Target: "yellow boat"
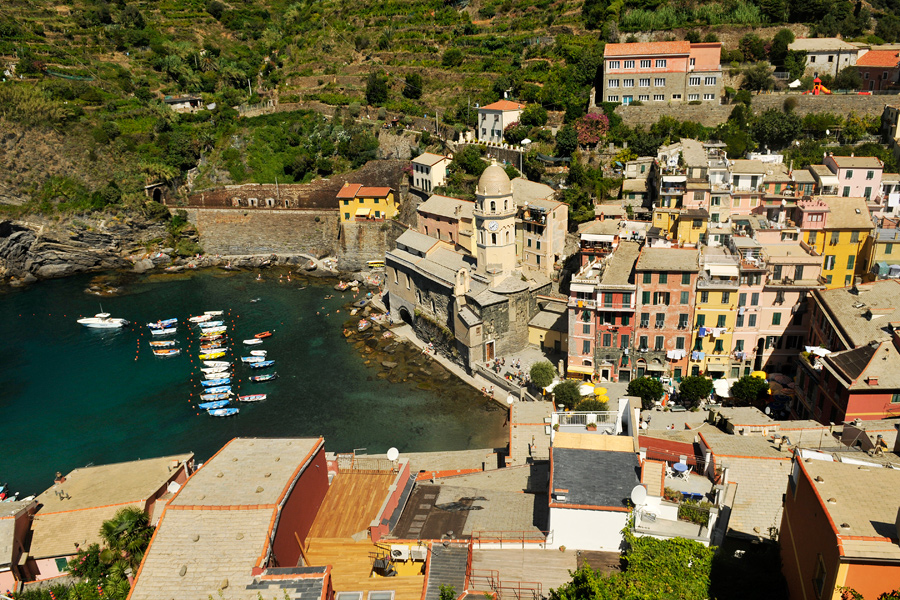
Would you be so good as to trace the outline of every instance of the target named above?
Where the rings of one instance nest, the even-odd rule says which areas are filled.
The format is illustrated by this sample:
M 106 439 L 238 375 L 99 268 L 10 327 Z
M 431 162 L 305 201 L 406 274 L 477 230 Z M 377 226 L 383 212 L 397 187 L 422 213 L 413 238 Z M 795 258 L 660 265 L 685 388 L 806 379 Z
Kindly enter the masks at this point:
M 222 351 L 221 352 L 217 352 L 204 354 L 200 354 L 199 358 L 202 360 L 209 360 L 219 358 L 225 356 L 226 352 Z

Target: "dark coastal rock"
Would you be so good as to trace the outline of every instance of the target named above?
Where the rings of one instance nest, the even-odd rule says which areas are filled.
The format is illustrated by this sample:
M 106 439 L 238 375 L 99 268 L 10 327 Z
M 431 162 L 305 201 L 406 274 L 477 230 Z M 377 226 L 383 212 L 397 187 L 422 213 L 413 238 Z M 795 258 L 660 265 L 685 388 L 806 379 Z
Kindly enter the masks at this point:
M 133 271 L 136 273 L 144 273 L 153 269 L 155 265 L 153 261 L 149 259 L 143 259 L 138 261 L 134 264 Z

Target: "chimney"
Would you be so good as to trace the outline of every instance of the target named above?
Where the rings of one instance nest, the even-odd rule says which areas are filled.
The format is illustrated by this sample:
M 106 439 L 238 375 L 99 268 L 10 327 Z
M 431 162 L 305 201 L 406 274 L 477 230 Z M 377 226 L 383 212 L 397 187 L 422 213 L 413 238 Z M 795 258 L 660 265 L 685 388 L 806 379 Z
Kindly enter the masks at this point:
M 877 386 L 878 384 L 878 377 L 872 376 L 870 376 L 866 378 L 866 383 L 871 386 Z

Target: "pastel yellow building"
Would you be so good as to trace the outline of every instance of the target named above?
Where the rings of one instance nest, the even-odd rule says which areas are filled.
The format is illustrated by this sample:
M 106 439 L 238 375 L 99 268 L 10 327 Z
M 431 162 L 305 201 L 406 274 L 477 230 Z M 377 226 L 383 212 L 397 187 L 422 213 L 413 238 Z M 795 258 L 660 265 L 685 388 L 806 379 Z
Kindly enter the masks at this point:
M 692 376 L 707 375 L 714 377 L 725 377 L 730 370 L 730 356 L 732 351 L 735 322 L 738 313 L 736 309 L 739 284 L 739 267 L 736 259 L 716 249 L 707 249 L 702 259 L 702 269 L 697 280 L 689 371 Z
M 683 209 L 676 219 L 676 235 L 678 242 L 685 244 L 693 244 L 698 245 L 702 242 L 705 242 L 708 228 L 709 214 L 705 209 Z
M 399 210 L 394 191 L 388 187 L 366 187 L 360 184 L 346 183 L 337 195 L 341 223 L 356 221 L 367 221 L 391 219 L 397 215 Z
M 806 225 L 802 225 L 802 239 L 811 248 L 821 255 L 823 260 L 821 274 L 827 289 L 846 287 L 853 284 L 855 276 L 865 272 L 869 257 L 865 255 L 866 241 L 873 231 L 874 227 L 865 199 L 861 197 L 820 196 L 814 199 L 826 205 L 824 228 L 808 229 Z
M 652 223 L 654 227 L 658 227 L 668 237 L 674 237 L 676 233 L 676 227 L 679 215 L 681 211 L 679 208 L 654 207 L 652 217 Z

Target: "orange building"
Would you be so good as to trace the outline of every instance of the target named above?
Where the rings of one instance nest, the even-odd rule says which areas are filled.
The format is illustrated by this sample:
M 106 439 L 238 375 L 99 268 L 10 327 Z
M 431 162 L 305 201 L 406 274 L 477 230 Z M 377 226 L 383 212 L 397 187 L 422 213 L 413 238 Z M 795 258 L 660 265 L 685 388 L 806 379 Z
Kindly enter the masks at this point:
M 851 464 L 821 460 L 804 459 L 797 453 L 794 458 L 792 472 L 785 497 L 780 533 L 782 564 L 792 600 L 840 599 L 842 587 L 852 588 L 868 600 L 900 587 L 900 548 L 896 523 L 900 506 L 900 471 L 882 467 L 877 458 Z

